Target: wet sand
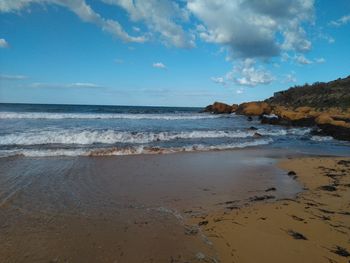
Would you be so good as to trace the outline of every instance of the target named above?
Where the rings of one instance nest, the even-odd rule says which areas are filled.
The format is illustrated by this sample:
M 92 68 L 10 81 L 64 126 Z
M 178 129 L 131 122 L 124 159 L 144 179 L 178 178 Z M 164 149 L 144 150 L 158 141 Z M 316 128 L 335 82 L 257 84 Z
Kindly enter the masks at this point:
M 253 202 L 245 207 L 229 212 L 218 212 L 210 213 L 204 217 L 193 216 L 190 221 L 194 225 L 204 221 L 206 222 L 203 232 L 213 244 L 222 262 L 308 262 L 348 263 L 350 259 L 350 158 L 314 158 L 297 158 L 280 162 L 279 166 L 287 171 L 295 171 L 289 175 L 305 186 L 304 190 L 297 198 L 280 200 L 272 203 Z
M 281 158 L 287 158 L 291 154 L 284 151 L 252 148 L 242 150 L 222 152 L 188 153 L 161 155 L 121 156 L 117 157 L 7 158 L 0 159 L 0 262 L 194 262 L 226 262 L 225 254 L 207 232 L 206 218 L 217 213 L 235 213 L 237 207 L 251 202 L 251 198 L 266 195 L 265 190 L 272 187 L 278 189 L 272 193 L 274 199 L 267 200 L 271 202 L 279 198 L 293 198 L 301 189 L 301 185 L 274 164 Z

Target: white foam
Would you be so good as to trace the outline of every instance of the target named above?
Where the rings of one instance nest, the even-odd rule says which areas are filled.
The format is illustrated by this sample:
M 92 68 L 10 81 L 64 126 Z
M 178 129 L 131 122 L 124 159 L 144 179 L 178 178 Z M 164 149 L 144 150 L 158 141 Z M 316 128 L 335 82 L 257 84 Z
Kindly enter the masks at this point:
M 87 145 L 97 143 L 109 144 L 122 143 L 130 143 L 137 144 L 148 143 L 158 141 L 167 141 L 183 139 L 227 138 L 244 138 L 253 136 L 255 132 L 247 131 L 215 131 L 211 130 L 207 131 L 165 132 L 135 132 L 137 133 L 111 130 L 94 130 L 96 131 L 82 130 L 62 129 L 60 130 L 45 131 L 35 130 L 26 132 L 16 133 L 0 136 L 0 145 L 33 145 L 56 144 L 78 144 Z
M 268 114 L 270 115 L 264 114 L 263 117 L 266 118 L 271 119 L 278 118 L 278 116 L 274 114 Z
M 57 119 L 55 120 L 63 119 L 121 119 L 140 120 L 144 119 L 159 120 L 186 120 L 207 119 L 220 118 L 224 117 L 228 117 L 230 115 L 216 115 L 205 113 L 184 113 L 162 114 L 149 114 L 111 113 L 96 114 L 94 113 L 57 113 L 35 112 L 0 112 L 0 119 Z
M 288 133 L 295 135 L 297 135 L 302 136 L 310 133 L 312 129 L 310 128 L 290 128 L 292 129 L 288 129 Z
M 312 135 L 311 140 L 319 142 L 328 141 L 334 140 L 333 139 L 333 137 L 329 136 L 313 136 Z
M 70 150 L 64 149 L 53 149 L 47 150 L 39 149 L 41 150 L 26 149 L 22 149 L 20 150 L 0 150 L 0 158 L 14 156 L 38 157 L 43 157 L 64 156 L 81 156 L 88 155 L 87 152 L 81 149 L 74 149 Z
M 257 130 L 257 132 L 262 135 L 271 136 L 276 136 L 293 135 L 302 136 L 307 134 L 310 133 L 311 129 L 309 128 L 293 128 L 275 129 L 269 129 L 264 128 Z
M 106 130 L 92 130 L 70 129 L 42 130 L 33 129 L 28 131 L 14 133 L 0 136 L 0 145 L 39 145 L 56 144 L 79 145 L 104 144 L 126 143 L 131 144 L 142 144 L 160 141 L 168 141 L 194 139 L 236 138 L 246 138 L 253 137 L 256 132 L 264 136 L 283 136 L 288 134 L 301 135 L 308 133 L 311 129 L 260 129 L 256 131 L 248 130 L 235 130 L 229 131 L 215 130 L 191 131 L 169 132 L 142 132 L 118 131 L 110 129 Z
M 148 154 L 165 154 L 181 152 L 209 151 L 231 150 L 232 149 L 243 148 L 268 144 L 274 142 L 271 138 L 269 139 L 262 139 L 249 142 L 235 143 L 229 144 L 207 145 L 199 144 L 182 147 L 164 148 L 141 146 L 121 148 L 106 148 L 90 150 L 78 149 L 44 149 L 36 150 L 32 149 L 12 150 L 0 150 L 0 157 L 18 156 L 35 157 L 43 157 L 66 156 L 110 156 L 125 155 Z

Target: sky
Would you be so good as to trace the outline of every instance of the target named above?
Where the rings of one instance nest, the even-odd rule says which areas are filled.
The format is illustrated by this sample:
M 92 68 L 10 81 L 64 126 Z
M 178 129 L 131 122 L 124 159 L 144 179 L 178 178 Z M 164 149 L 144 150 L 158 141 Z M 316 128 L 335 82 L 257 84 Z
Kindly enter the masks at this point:
M 219 100 L 230 104 L 269 98 L 275 92 L 297 85 L 319 81 L 328 81 L 350 75 L 350 0 L 327 1 L 295 0 L 123 0 L 0 0 L 0 102 L 13 103 L 32 103 L 169 106 L 204 106 Z

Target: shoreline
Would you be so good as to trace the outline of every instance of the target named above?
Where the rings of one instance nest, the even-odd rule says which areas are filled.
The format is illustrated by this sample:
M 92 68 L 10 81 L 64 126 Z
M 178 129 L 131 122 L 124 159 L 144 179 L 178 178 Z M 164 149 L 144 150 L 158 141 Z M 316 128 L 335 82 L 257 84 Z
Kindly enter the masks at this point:
M 220 256 L 221 262 L 254 262 L 258 259 L 262 262 L 348 262 L 350 257 L 350 212 L 350 158 L 338 157 L 298 157 L 279 161 L 278 167 L 290 173 L 305 189 L 294 198 L 277 200 L 270 202 L 253 202 L 246 206 L 238 208 L 232 211 L 215 212 L 199 218 L 193 217 L 188 220 L 192 224 L 206 224 L 201 229 Z
M 0 159 L 12 159 L 16 158 L 37 159 L 41 159 L 72 158 L 119 158 L 137 156 L 141 157 L 143 156 L 166 155 L 198 154 L 215 153 L 225 153 L 244 151 L 258 151 L 260 150 L 265 151 L 288 152 L 290 156 L 295 157 L 305 156 L 326 157 L 348 157 L 349 155 L 344 148 L 349 146 L 342 145 L 343 148 L 333 148 L 326 154 L 323 153 L 324 149 L 313 148 L 308 145 L 307 147 L 292 147 L 288 148 L 287 150 L 281 146 L 275 146 L 269 143 L 245 146 L 239 146 L 224 148 L 214 148 L 203 149 L 195 148 L 190 150 L 184 149 L 178 150 L 155 147 L 146 147 L 147 151 L 143 152 L 132 151 L 127 149 L 118 153 L 118 148 L 113 147 L 111 148 L 89 150 L 83 154 L 69 155 L 64 154 L 52 155 L 31 155 L 17 154 L 2 156 L 0 156 Z

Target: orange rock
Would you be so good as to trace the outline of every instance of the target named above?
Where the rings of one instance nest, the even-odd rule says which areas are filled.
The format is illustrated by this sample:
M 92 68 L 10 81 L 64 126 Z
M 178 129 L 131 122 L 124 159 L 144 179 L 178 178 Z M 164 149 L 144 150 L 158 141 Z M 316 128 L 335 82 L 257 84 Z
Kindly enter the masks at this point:
M 281 117 L 285 119 L 293 121 L 294 120 L 299 120 L 304 118 L 308 118 L 309 116 L 306 114 L 301 112 L 285 111 L 281 113 Z
M 319 115 L 315 120 L 316 123 L 319 124 L 328 124 L 332 122 L 333 121 L 334 121 L 332 117 L 327 113 L 323 113 Z
M 270 105 L 265 102 L 250 102 L 246 103 L 243 103 L 239 105 L 236 111 L 237 114 L 240 114 L 250 116 L 259 116 L 263 114 L 269 114 L 271 113 L 271 109 Z
M 294 110 L 301 113 L 308 114 L 311 110 L 312 112 L 313 108 L 305 106 L 306 107 L 299 107 Z
M 231 113 L 232 113 L 236 112 L 238 108 L 238 104 L 233 104 L 231 107 Z
M 234 104 L 235 105 L 231 105 L 233 106 L 224 103 L 218 102 L 214 102 L 214 104 L 207 106 L 204 110 L 204 112 L 212 112 L 217 114 L 230 113 L 234 112 L 238 106 Z
M 333 124 L 332 125 L 341 127 L 350 128 L 350 123 L 344 122 L 346 121 L 338 120 L 334 120 L 329 124 Z M 349 132 L 350 134 L 350 131 Z
M 318 125 L 329 124 L 335 126 L 343 127 L 346 128 L 350 128 L 350 123 L 344 122 L 346 121 L 338 120 L 334 120 L 332 116 L 331 116 L 327 113 L 322 113 L 321 115 L 316 118 L 316 120 L 315 120 Z

